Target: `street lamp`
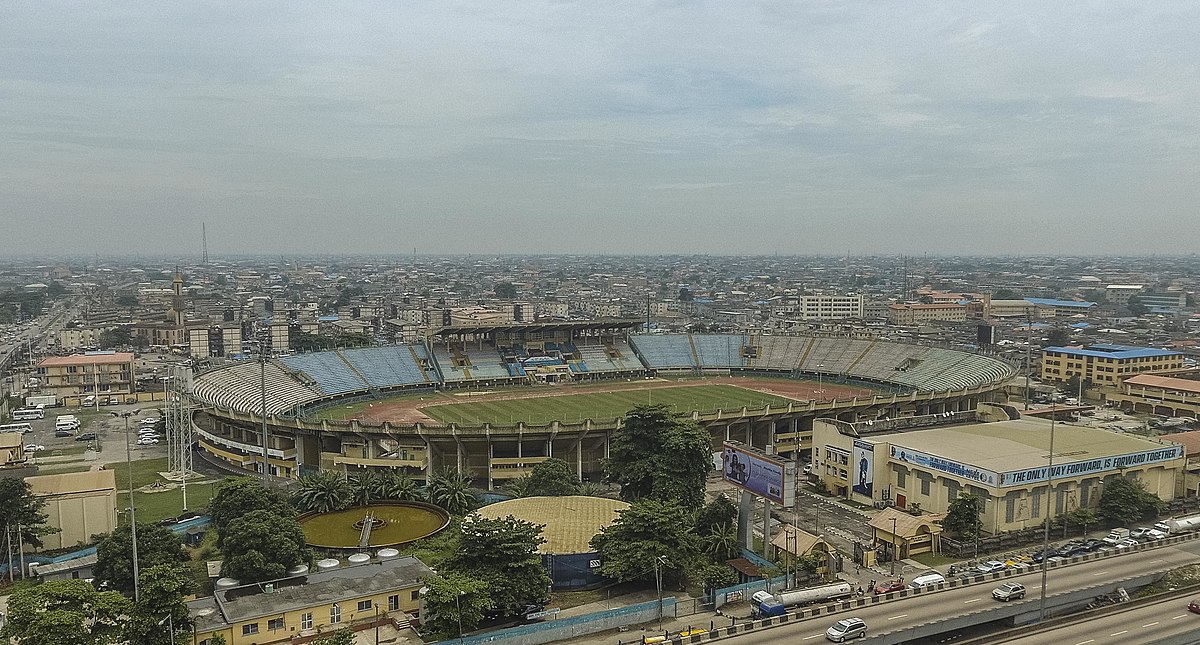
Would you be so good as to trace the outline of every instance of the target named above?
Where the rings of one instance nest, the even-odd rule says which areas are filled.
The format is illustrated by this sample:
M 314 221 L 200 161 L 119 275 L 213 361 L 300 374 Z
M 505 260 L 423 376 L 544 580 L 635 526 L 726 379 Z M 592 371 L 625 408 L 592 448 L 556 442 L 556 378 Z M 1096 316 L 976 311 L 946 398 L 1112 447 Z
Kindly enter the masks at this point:
M 659 555 L 655 557 L 654 563 L 658 598 L 658 628 L 660 631 L 662 627 L 663 611 L 663 600 L 662 577 L 662 567 L 668 564 L 667 557 Z
M 1047 479 L 1047 492 L 1046 515 L 1044 523 L 1042 558 L 1041 585 L 1039 607 L 1039 623 L 1045 621 L 1047 583 L 1049 558 L 1048 559 L 1050 519 L 1052 510 L 1051 505 L 1051 498 L 1053 490 L 1054 445 L 1055 417 L 1052 412 L 1050 431 Z
M 818 388 L 817 392 L 824 395 L 823 382 L 823 374 L 824 364 L 819 364 L 816 366 L 818 374 Z
M 135 602 L 140 602 L 139 570 L 137 546 L 136 517 L 131 452 L 131 445 L 129 429 L 129 418 L 138 414 L 139 410 L 135 409 L 122 412 L 113 411 L 109 413 L 115 417 L 124 419 L 124 424 L 126 443 L 129 497 L 129 514 L 132 549 L 132 566 Z
M 892 537 L 892 554 L 890 568 L 890 575 L 894 577 L 895 575 L 895 563 L 898 556 L 897 518 L 893 516 L 892 521 L 893 526 Z
M 457 613 L 458 631 L 458 638 L 460 645 L 463 643 L 463 632 L 461 616 L 461 605 L 460 598 L 465 595 L 466 592 L 459 590 L 455 597 Z

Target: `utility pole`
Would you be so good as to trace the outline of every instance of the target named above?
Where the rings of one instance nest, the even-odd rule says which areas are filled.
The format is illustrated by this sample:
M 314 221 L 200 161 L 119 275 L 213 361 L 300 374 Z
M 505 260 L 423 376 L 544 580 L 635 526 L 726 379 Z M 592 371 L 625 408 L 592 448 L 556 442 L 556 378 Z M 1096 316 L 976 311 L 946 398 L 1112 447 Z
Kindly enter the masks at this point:
M 1032 340 L 1032 320 L 1031 313 L 1027 306 L 1026 310 L 1027 328 L 1026 359 L 1025 374 L 1025 395 L 1024 410 L 1030 410 L 1031 383 L 1031 362 Z
M 132 567 L 135 602 L 140 602 L 140 592 L 136 516 L 136 509 L 134 497 L 133 474 L 131 452 L 131 446 L 129 430 L 129 418 L 137 414 L 139 410 L 135 409 L 130 411 L 120 412 L 111 412 L 112 416 L 124 419 L 124 424 L 126 443 L 128 479 L 130 509 L 130 528 L 132 547 Z
M 1055 418 L 1052 412 L 1051 417 L 1047 479 L 1047 492 L 1046 515 L 1044 526 L 1042 557 L 1041 585 L 1038 623 L 1044 622 L 1046 610 L 1046 596 L 1049 558 L 1047 556 L 1049 541 L 1050 522 L 1052 510 L 1053 479 Z
M 663 596 L 662 573 L 662 568 L 667 562 L 666 556 L 655 556 L 654 560 L 656 581 L 658 597 L 658 629 L 662 630 L 663 608 Z
M 892 554 L 890 566 L 890 575 L 894 577 L 895 575 L 895 564 L 899 554 L 897 530 L 897 518 L 893 516 L 892 521 L 893 526 L 892 539 Z

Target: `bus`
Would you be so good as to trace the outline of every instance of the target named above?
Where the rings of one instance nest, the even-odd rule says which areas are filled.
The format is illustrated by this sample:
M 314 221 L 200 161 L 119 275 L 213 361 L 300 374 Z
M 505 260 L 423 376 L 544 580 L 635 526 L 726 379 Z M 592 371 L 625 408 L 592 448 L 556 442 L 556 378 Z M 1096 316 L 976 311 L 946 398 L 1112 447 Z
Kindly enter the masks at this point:
M 22 408 L 14 410 L 12 414 L 12 418 L 14 421 L 19 420 L 28 420 L 45 419 L 45 409 L 40 407 L 36 408 Z
M 28 423 L 12 423 L 10 424 L 6 424 L 0 425 L 0 433 L 18 433 L 22 434 L 34 431 L 33 430 L 32 425 Z

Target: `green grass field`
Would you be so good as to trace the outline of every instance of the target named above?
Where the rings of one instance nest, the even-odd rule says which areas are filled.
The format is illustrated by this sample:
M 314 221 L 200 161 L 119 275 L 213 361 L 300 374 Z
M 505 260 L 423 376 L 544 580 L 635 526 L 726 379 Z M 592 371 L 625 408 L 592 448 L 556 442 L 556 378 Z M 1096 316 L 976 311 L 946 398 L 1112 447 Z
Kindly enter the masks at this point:
M 477 425 L 485 423 L 506 424 L 521 421 L 532 424 L 544 424 L 552 421 L 575 422 L 588 418 L 595 420 L 607 420 L 621 416 L 637 405 L 648 404 L 664 405 L 678 412 L 709 411 L 720 409 L 733 410 L 743 407 L 760 408 L 766 404 L 786 406 L 792 400 L 728 385 L 703 385 L 577 394 L 547 397 L 433 405 L 421 409 L 424 413 L 444 423 L 456 423 L 464 425 Z
M 164 518 L 178 516 L 182 511 L 182 490 L 175 488 L 158 492 L 138 492 L 136 497 L 138 522 L 153 522 Z M 160 458 L 132 461 L 133 470 L 134 488 L 140 488 L 158 481 L 165 481 L 157 473 L 167 470 L 167 458 Z M 196 509 L 206 506 L 214 491 L 213 484 L 194 482 L 189 477 L 188 496 L 188 508 Z M 124 462 L 109 464 L 107 468 L 114 471 L 118 492 L 118 509 L 126 509 L 129 505 L 128 500 L 129 470 Z

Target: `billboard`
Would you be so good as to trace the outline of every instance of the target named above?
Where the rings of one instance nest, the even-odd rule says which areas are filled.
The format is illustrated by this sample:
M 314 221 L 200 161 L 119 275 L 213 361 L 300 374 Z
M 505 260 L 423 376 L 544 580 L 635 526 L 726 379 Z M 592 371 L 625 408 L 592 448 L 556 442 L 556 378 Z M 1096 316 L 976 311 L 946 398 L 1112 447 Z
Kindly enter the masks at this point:
M 1001 477 L 993 471 L 980 468 L 967 464 L 963 464 L 947 459 L 893 444 L 891 448 L 891 458 L 895 460 L 916 465 L 927 469 L 941 471 L 963 479 L 972 480 L 988 486 L 996 486 Z
M 728 441 L 723 444 L 722 459 L 722 479 L 742 489 L 781 505 L 790 506 L 794 503 L 796 467 L 794 461 L 787 460 L 744 445 L 735 441 Z
M 860 440 L 854 440 L 852 459 L 854 476 L 852 487 L 852 492 L 872 498 L 873 482 L 873 467 L 874 457 L 873 452 L 874 444 Z

